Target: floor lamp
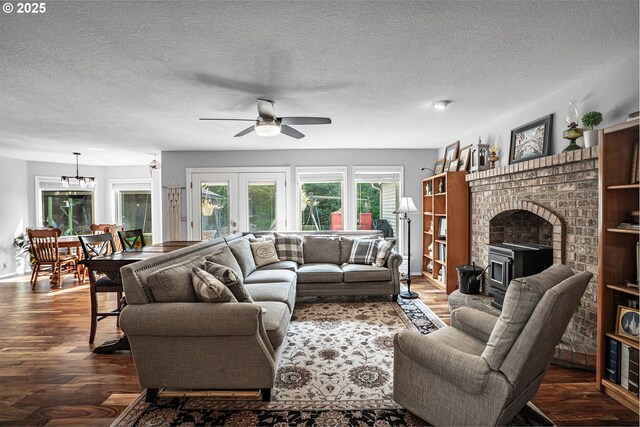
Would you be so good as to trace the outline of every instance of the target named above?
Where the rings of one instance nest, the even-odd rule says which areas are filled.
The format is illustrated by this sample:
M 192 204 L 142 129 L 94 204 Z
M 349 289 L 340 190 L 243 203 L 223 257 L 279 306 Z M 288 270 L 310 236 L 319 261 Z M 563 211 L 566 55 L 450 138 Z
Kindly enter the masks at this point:
M 408 290 L 400 293 L 400 297 L 407 299 L 414 299 L 419 297 L 418 293 L 411 291 L 410 287 L 411 285 L 410 265 L 411 261 L 411 251 L 410 247 L 411 243 L 410 236 L 410 230 L 411 220 L 408 215 L 411 214 L 415 214 L 419 212 L 414 203 L 411 197 L 405 197 L 407 196 L 401 198 L 400 204 L 394 212 L 396 214 L 400 214 L 399 220 L 407 220 L 407 250 L 408 256 L 407 279 L 406 281 Z

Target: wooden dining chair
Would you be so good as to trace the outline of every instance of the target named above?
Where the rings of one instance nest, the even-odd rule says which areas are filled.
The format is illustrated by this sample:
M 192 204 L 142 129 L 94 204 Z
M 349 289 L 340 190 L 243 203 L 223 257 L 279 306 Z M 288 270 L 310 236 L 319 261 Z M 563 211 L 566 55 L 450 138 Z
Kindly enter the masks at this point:
M 56 228 L 28 228 L 27 232 L 35 262 L 30 282 L 33 290 L 35 289 L 39 275 L 50 274 L 51 287 L 56 287 L 62 279 L 61 277 L 64 272 L 73 272 L 75 277 L 79 278 L 77 266 L 78 257 L 71 254 L 61 254 L 58 239 L 61 234 L 61 230 Z
M 143 233 L 141 229 L 132 229 L 130 230 L 118 231 L 118 235 L 122 245 L 122 249 L 126 251 L 126 250 L 139 249 L 146 245 Z
M 115 281 L 111 278 L 104 276 L 97 279 L 95 273 L 87 262 L 94 257 L 108 255 L 115 251 L 115 245 L 113 237 L 109 232 L 99 234 L 80 236 L 79 237 L 84 255 L 84 259 L 80 262 L 88 267 L 89 272 L 90 288 L 91 322 L 89 342 L 93 344 L 97 328 L 97 322 L 111 316 L 119 316 L 122 308 L 122 300 L 123 288 L 122 284 Z M 98 293 L 116 293 L 117 301 L 117 307 L 110 311 L 99 311 L 98 306 Z M 117 325 L 119 326 L 119 319 Z
M 115 251 L 119 252 L 123 250 L 120 240 L 118 236 L 117 232 L 125 229 L 122 225 L 112 224 L 91 224 L 90 228 L 92 232 L 92 234 L 96 234 L 109 233 L 113 236 L 115 247 Z

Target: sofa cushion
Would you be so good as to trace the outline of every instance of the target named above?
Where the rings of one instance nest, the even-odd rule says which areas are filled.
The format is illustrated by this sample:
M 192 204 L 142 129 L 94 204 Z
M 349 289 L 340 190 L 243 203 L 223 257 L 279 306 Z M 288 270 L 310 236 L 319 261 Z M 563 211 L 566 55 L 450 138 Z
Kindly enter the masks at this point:
M 293 261 L 280 261 L 275 263 L 260 267 L 260 268 L 256 269 L 261 271 L 265 270 L 286 270 L 296 272 L 298 268 L 298 264 Z
M 282 282 L 280 283 L 269 283 L 251 284 L 245 285 L 246 290 L 251 296 L 255 302 L 268 301 L 273 301 L 285 303 L 289 308 L 290 314 L 292 313 L 295 305 L 296 289 L 295 284 L 288 282 Z
M 256 270 L 250 275 L 245 279 L 244 283 L 247 284 L 264 283 L 287 282 L 294 282 L 297 274 L 288 270 Z
M 170 265 L 161 269 L 150 275 L 147 279 L 147 283 L 156 302 L 199 302 L 192 284 L 191 276 L 193 267 L 204 268 L 205 259 L 199 256 L 187 259 L 179 263 Z
M 340 239 L 333 237 L 322 237 L 304 236 L 303 244 L 304 252 L 304 259 L 305 263 L 323 263 L 340 264 Z
M 290 320 L 290 313 L 287 305 L 281 302 L 265 301 L 255 302 L 263 309 L 262 318 L 264 327 L 270 342 L 274 349 L 278 348 L 283 343 Z
M 391 280 L 391 273 L 389 269 L 385 267 L 381 267 L 361 264 L 347 264 L 341 267 L 344 274 L 344 282 L 362 282 L 383 281 L 387 281 Z
M 229 247 L 240 267 L 241 268 L 243 277 L 246 277 L 250 274 L 256 269 L 256 265 L 250 245 L 249 241 L 246 239 L 239 239 L 229 244 Z
M 229 302 L 237 302 L 237 300 L 226 285 L 209 273 L 197 267 L 193 267 L 192 272 L 192 284 L 196 293 L 197 297 L 200 302 L 212 303 Z
M 241 268 L 233 254 L 228 246 L 224 246 L 210 255 L 205 257 L 207 260 L 217 264 L 223 265 L 231 268 L 240 278 L 244 278 Z
M 238 302 L 253 302 L 250 295 L 245 290 L 241 277 L 237 275 L 237 273 L 230 268 L 210 261 L 206 261 L 204 267 L 205 271 L 206 271 L 227 286 Z
M 358 239 L 353 242 L 351 254 L 348 262 L 352 264 L 366 264 L 371 265 L 375 263 L 376 257 L 378 250 L 378 239 Z
M 338 283 L 343 281 L 343 273 L 340 267 L 334 264 L 319 263 L 317 264 L 304 264 L 299 267 L 297 273 L 297 283 L 315 283 L 319 282 L 332 283 Z
M 254 242 L 250 243 L 251 249 L 255 263 L 256 268 L 274 263 L 280 261 L 277 254 L 275 247 L 274 241 L 263 241 L 261 242 Z
M 299 264 L 304 264 L 303 247 L 303 237 L 297 234 L 287 235 L 279 233 L 275 233 L 275 244 L 279 259 L 283 261 L 290 260 L 288 261 L 293 261 Z
M 482 356 L 493 370 L 499 370 L 500 366 L 531 316 L 538 303 L 546 291 L 573 275 L 573 271 L 567 266 L 560 264 L 555 264 L 542 272 L 531 276 L 513 279 L 507 289 L 501 314 L 490 336 Z
M 394 247 L 396 243 L 396 239 L 385 240 L 380 238 L 378 245 L 378 249 L 375 262 L 375 266 L 381 267 L 385 265 L 390 253 Z

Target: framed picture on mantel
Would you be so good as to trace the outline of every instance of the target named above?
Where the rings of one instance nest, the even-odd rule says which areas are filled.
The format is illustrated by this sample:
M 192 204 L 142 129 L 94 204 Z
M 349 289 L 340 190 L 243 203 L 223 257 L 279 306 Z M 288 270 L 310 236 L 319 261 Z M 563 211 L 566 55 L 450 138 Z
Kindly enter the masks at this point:
M 516 128 L 511 131 L 511 139 L 509 159 L 509 164 L 511 164 L 543 157 L 548 155 L 549 146 L 552 127 L 553 115 L 551 114 Z

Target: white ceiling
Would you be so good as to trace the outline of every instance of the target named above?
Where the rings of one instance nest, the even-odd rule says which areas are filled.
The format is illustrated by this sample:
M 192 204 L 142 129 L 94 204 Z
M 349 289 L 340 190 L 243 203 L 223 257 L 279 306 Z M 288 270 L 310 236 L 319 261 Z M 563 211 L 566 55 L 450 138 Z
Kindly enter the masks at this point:
M 148 154 L 168 150 L 201 150 L 317 148 L 439 148 L 497 116 L 552 92 L 604 65 L 638 53 L 638 1 L 401 1 L 339 1 L 137 2 L 46 2 L 47 12 L 39 15 L 0 14 L 0 156 L 74 163 L 73 150 L 82 152 L 82 164 L 146 164 L 153 156 Z M 248 125 L 240 122 L 202 122 L 199 117 L 255 118 L 257 97 L 274 99 L 278 116 L 330 116 L 333 125 L 295 127 L 308 136 L 300 141 L 283 135 L 263 139 L 253 134 L 238 139 L 232 136 Z M 439 99 L 453 100 L 447 111 L 435 111 L 430 104 Z

